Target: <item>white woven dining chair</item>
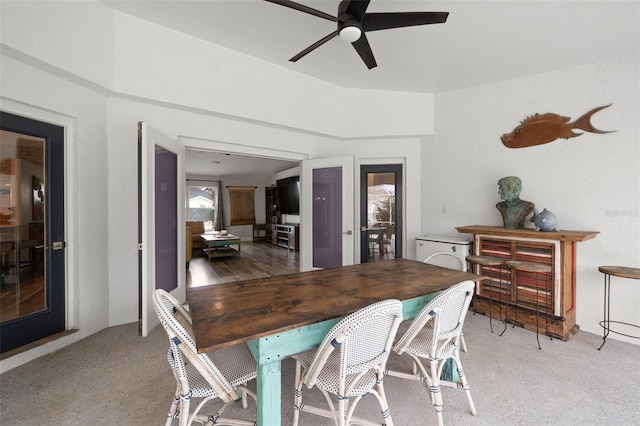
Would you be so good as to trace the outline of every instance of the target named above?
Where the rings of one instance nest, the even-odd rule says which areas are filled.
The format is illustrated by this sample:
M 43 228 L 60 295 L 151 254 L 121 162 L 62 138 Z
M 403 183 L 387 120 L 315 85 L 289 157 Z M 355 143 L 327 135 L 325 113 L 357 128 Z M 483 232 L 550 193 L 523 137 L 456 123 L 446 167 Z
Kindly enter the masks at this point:
M 336 426 L 346 426 L 354 423 L 362 425 L 377 425 L 381 423 L 353 417 L 356 406 L 365 394 L 371 394 L 376 397 L 381 408 L 383 418 L 387 426 L 393 426 L 392 420 L 384 391 L 383 382 L 385 367 L 399 325 L 402 319 L 402 303 L 394 299 L 389 299 L 365 307 L 345 317 L 330 330 L 317 349 L 307 351 L 293 356 L 296 360 L 296 370 L 294 400 L 294 416 L 293 425 L 297 426 L 301 411 L 325 417 L 332 418 Z M 310 389 L 315 386 L 322 392 L 329 406 L 329 410 L 303 405 L 302 388 L 304 384 Z
M 256 363 L 246 344 L 240 344 L 202 354 L 197 353 L 190 315 L 176 299 L 164 290 L 156 289 L 153 295 L 154 308 L 169 338 L 169 348 L 167 357 L 176 381 L 176 392 L 165 425 L 169 426 L 178 417 L 180 426 L 192 425 L 193 421 L 208 425 L 242 425 L 251 426 L 255 425 L 255 420 L 238 420 L 221 417 L 225 410 L 235 401 L 241 398 L 243 408 L 247 408 L 247 395 L 251 396 L 255 402 L 256 395 L 245 387 L 247 382 L 256 378 Z M 219 398 L 223 403 L 213 414 L 198 414 L 206 402 Z M 190 410 L 191 398 L 202 398 L 191 414 Z
M 440 266 L 461 271 L 467 271 L 461 258 L 449 252 L 443 251 L 438 251 L 440 252 L 435 252 L 425 258 L 422 263 L 425 263 Z M 464 352 L 468 352 L 466 342 L 462 333 L 460 336 L 460 345 L 463 351 Z
M 387 371 L 388 375 L 422 382 L 430 393 L 431 401 L 436 411 L 439 425 L 443 425 L 441 385 L 457 388 L 461 388 L 465 391 L 472 415 L 476 415 L 476 410 L 470 393 L 470 389 L 464 373 L 457 346 L 475 286 L 472 281 L 464 281 L 444 291 L 425 306 L 414 320 L 406 328 L 404 323 L 398 333 L 399 337 L 394 344 L 393 349 L 399 355 L 406 354 L 411 357 L 414 365 L 418 367 L 418 373 L 408 373 L 397 371 Z M 460 383 L 447 382 L 440 379 L 445 362 L 451 358 L 455 362 L 459 377 Z M 427 325 L 432 322 L 432 327 Z M 422 360 L 427 364 L 426 368 Z

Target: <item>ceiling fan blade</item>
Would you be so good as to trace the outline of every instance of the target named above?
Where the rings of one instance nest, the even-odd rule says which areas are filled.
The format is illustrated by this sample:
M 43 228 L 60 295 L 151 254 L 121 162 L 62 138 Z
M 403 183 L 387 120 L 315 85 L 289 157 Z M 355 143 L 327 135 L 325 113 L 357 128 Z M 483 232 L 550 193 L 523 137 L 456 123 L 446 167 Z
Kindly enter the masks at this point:
M 365 63 L 369 69 L 376 68 L 377 64 L 365 34 L 363 32 L 361 36 L 357 41 L 352 43 L 352 44 L 359 55 Z
M 312 8 L 292 1 L 286 0 L 265 0 L 265 1 L 280 5 L 286 7 L 321 18 L 329 20 L 333 22 L 337 22 L 339 20 L 335 17 L 326 13 Z
M 396 28 L 420 25 L 445 23 L 450 12 L 398 12 L 396 13 L 366 13 L 363 19 L 362 26 L 364 31 L 372 31 Z
M 341 2 L 339 6 L 338 15 L 339 16 L 343 13 L 347 13 L 352 16 L 359 21 L 361 21 L 368 7 L 370 0 L 353 0 L 345 2 Z
M 290 59 L 291 62 L 295 62 L 297 61 L 309 53 L 327 42 L 338 35 L 338 30 L 326 36 L 305 49 Z

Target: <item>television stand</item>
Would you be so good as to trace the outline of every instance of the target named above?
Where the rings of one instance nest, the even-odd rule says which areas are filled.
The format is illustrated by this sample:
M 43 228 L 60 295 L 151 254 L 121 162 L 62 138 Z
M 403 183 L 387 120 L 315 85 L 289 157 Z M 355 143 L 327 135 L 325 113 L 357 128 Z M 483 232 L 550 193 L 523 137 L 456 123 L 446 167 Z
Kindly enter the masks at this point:
M 281 247 L 286 248 L 289 250 L 295 251 L 299 250 L 299 225 L 279 224 L 272 224 L 272 244 Z

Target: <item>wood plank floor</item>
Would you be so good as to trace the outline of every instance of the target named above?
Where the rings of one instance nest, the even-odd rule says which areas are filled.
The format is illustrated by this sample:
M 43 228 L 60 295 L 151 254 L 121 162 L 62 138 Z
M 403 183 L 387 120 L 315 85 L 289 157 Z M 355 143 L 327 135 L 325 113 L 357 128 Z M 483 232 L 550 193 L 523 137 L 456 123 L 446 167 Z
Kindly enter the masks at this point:
M 243 241 L 241 247 L 241 256 L 214 258 L 209 261 L 200 250 L 193 250 L 194 257 L 191 261 L 186 277 L 187 287 L 194 287 L 250 279 L 267 277 L 299 272 L 299 252 L 295 252 L 263 242 L 255 243 Z
M 0 322 L 8 321 L 23 316 L 38 312 L 45 308 L 45 299 L 44 277 L 40 275 L 35 276 L 27 274 L 29 278 L 23 281 L 19 284 L 6 284 L 1 287 L 0 292 Z
M 242 242 L 241 257 L 213 258 L 210 263 L 199 250 L 194 250 L 194 256 L 187 271 L 187 286 L 200 286 L 256 278 L 261 278 L 299 272 L 299 252 L 294 252 L 266 243 L 260 243 Z M 17 300 L 16 285 L 4 285 L 0 291 L 0 321 L 4 322 L 20 316 L 36 312 L 44 308 L 44 289 L 43 276 L 38 276 L 20 284 L 20 303 L 16 305 Z

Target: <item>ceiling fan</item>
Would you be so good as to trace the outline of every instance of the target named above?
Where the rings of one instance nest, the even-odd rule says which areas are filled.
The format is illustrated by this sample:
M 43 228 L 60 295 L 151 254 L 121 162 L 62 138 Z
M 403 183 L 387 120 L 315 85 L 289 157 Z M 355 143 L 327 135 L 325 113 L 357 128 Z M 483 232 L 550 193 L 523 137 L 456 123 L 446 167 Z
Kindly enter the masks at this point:
M 371 69 L 377 66 L 374 56 L 365 34 L 366 32 L 412 26 L 442 23 L 446 22 L 449 12 L 408 12 L 366 13 L 370 0 L 340 0 L 336 17 L 310 7 L 288 0 L 264 0 L 337 23 L 337 30 L 331 33 L 308 47 L 289 60 L 295 62 L 337 36 L 346 41 L 351 43 L 368 68 Z

